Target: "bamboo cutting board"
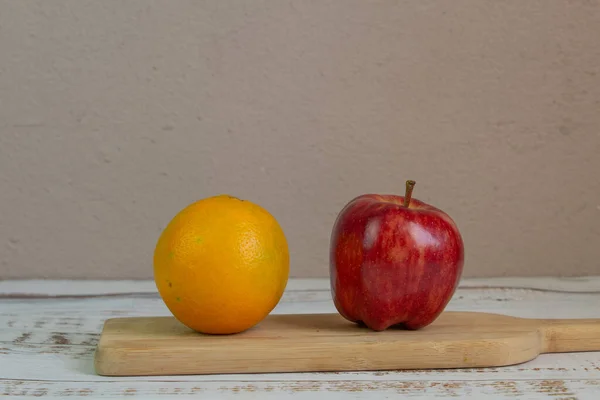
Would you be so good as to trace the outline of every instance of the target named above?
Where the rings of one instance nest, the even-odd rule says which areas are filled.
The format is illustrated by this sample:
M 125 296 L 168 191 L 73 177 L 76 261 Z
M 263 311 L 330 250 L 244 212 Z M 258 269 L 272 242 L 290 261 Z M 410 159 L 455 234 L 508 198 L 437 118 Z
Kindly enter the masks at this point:
M 392 328 L 382 332 L 375 332 L 347 321 L 338 314 L 311 314 L 271 315 L 254 328 L 240 334 L 221 336 L 203 335 L 190 330 L 172 317 L 115 318 L 106 321 L 95 355 L 95 368 L 99 375 L 118 376 L 293 372 L 381 370 L 386 369 L 428 369 L 502 366 L 521 363 L 533 359 L 542 353 L 588 351 L 600 351 L 600 319 L 546 320 L 517 318 L 494 314 L 470 312 L 444 312 L 433 324 L 418 331 L 410 331 Z

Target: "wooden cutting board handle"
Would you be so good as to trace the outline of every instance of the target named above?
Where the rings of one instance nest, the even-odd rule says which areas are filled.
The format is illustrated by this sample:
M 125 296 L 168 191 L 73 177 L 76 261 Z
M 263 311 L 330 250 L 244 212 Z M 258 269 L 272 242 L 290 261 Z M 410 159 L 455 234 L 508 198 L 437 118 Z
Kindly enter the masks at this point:
M 543 350 L 544 353 L 579 352 L 582 351 L 597 351 L 600 347 L 600 319 L 540 319 L 540 330 L 543 335 L 545 343 Z

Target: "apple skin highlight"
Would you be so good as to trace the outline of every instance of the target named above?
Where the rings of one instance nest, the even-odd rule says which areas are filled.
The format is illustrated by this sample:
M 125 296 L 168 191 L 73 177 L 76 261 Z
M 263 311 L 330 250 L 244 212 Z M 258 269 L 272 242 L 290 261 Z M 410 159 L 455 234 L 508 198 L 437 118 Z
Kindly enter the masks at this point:
M 331 234 L 330 251 L 330 279 L 332 296 L 336 308 L 341 315 L 350 321 L 363 324 L 375 331 L 382 331 L 395 325 L 412 330 L 420 329 L 432 323 L 443 311 L 452 297 L 461 278 L 464 261 L 464 247 L 461 235 L 454 221 L 444 212 L 437 208 L 410 197 L 412 186 L 409 191 L 407 186 L 407 196 L 408 207 L 404 206 L 406 196 L 367 194 L 356 197 L 345 206 L 337 217 Z

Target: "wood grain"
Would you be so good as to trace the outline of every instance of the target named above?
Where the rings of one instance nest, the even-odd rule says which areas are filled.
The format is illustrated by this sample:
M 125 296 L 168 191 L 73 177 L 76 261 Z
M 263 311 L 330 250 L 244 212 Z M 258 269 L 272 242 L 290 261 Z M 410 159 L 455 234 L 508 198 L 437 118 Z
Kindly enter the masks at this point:
M 420 380 L 404 381 L 383 379 L 303 380 L 299 381 L 280 379 L 241 381 L 175 382 L 152 381 L 116 382 L 91 382 L 84 385 L 78 385 L 71 382 L 54 382 L 15 380 L 0 382 L 0 397 L 6 396 L 10 399 L 34 399 L 45 398 L 68 399 L 118 399 L 122 398 L 157 399 L 241 399 L 276 399 L 315 400 L 315 395 L 319 398 L 340 400 L 349 399 L 379 399 L 403 397 L 414 399 L 451 398 L 498 399 L 513 399 L 595 400 L 600 387 L 600 380 L 592 379 L 540 379 L 502 380 L 485 379 L 477 380 Z
M 15 399 L 112 399 L 116 398 L 171 399 L 189 398 L 260 399 L 377 399 L 399 396 L 413 399 L 450 398 L 507 399 L 561 399 L 596 400 L 600 389 L 600 352 L 590 352 L 543 354 L 530 361 L 512 366 L 485 368 L 433 369 L 263 374 L 241 374 L 109 377 L 97 375 L 94 370 L 95 347 L 105 321 L 115 317 L 170 316 L 152 286 L 152 281 L 37 281 L 30 285 L 28 281 L 0 281 L 0 398 Z M 600 301 L 600 277 L 572 278 L 535 278 L 464 279 L 448 307 L 448 311 L 472 311 L 496 313 L 527 318 L 597 318 Z M 302 313 L 334 313 L 327 280 L 292 279 L 282 301 L 274 311 L 274 315 Z
M 98 374 L 111 376 L 237 373 L 300 372 L 485 367 L 519 364 L 532 359 L 545 352 L 588 351 L 600 350 L 600 320 L 549 320 L 527 319 L 487 313 L 449 311 L 442 314 L 432 325 L 417 331 L 390 329 L 383 332 L 375 332 L 347 321 L 338 314 L 296 314 L 268 316 L 259 326 L 236 335 L 205 335 L 196 333 L 170 317 L 113 318 L 106 322 L 96 351 L 95 368 Z

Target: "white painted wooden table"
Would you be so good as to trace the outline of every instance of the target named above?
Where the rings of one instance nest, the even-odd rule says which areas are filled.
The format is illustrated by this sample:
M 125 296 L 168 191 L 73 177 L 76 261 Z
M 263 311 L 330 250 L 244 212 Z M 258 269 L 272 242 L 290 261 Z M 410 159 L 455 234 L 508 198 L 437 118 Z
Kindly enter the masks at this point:
M 170 315 L 157 293 L 152 281 L 79 282 L 67 281 L 0 281 L 0 397 L 10 399 L 56 398 L 77 399 L 141 398 L 148 399 L 194 398 L 211 399 L 379 399 L 401 397 L 420 399 L 452 397 L 482 399 L 600 399 L 600 352 L 543 355 L 528 363 L 510 367 L 466 370 L 357 372 L 349 373 L 297 373 L 254 375 L 135 377 L 118 378 L 97 376 L 93 369 L 93 355 L 103 322 L 110 317 Z M 464 280 L 447 310 L 489 311 L 524 317 L 571 318 L 600 318 L 600 277 L 574 279 L 558 278 Z M 284 297 L 273 313 L 313 313 L 336 312 L 331 299 L 327 280 L 291 280 Z

